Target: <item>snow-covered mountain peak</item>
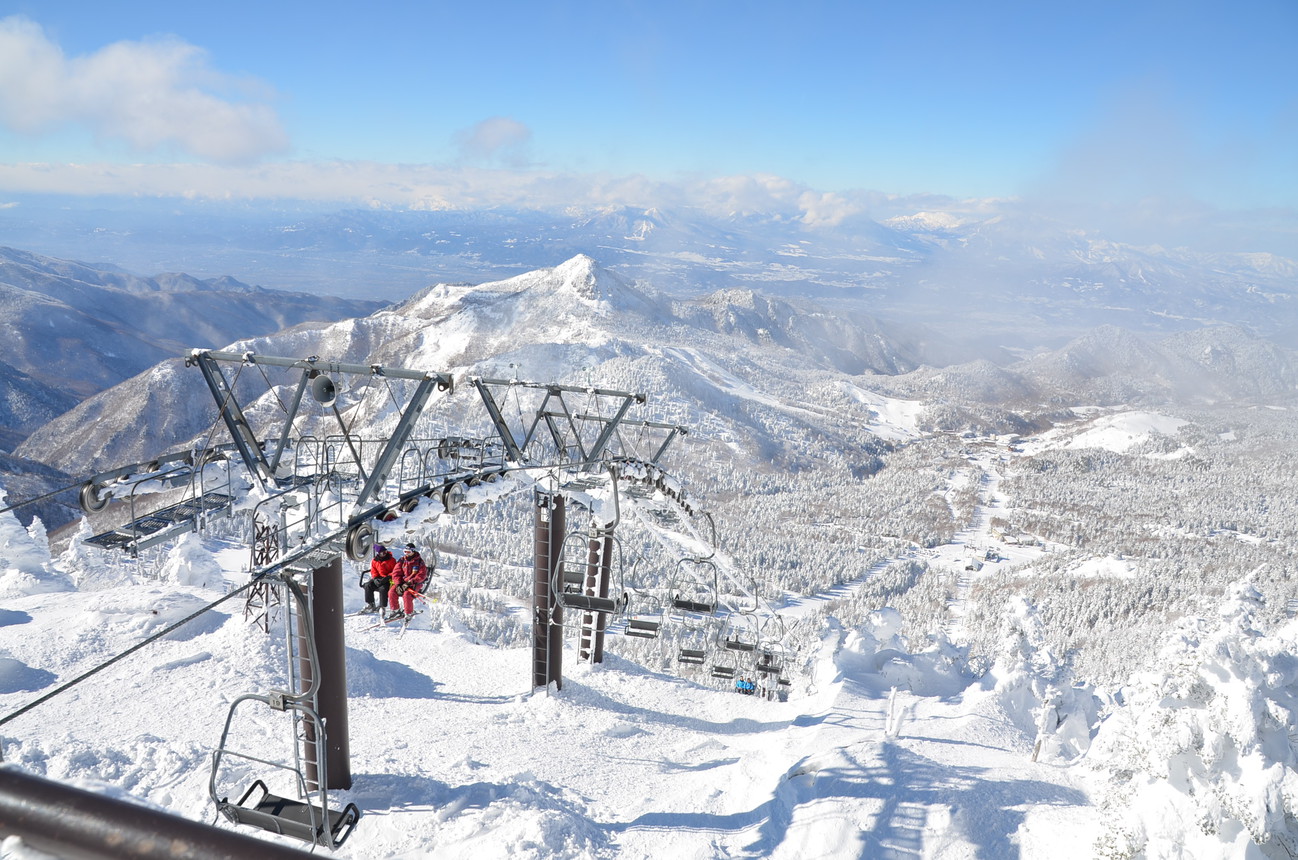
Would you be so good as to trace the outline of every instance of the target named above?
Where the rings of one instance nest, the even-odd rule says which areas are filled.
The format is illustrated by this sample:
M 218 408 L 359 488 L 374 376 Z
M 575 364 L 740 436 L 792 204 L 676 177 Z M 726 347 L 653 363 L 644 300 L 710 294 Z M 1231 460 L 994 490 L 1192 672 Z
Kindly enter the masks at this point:
M 579 254 L 552 269 L 554 279 L 557 283 L 557 289 L 568 292 L 588 301 L 599 301 L 611 298 L 616 288 L 610 273 L 598 266 L 594 259 L 584 254 Z
M 964 226 L 967 222 L 954 213 L 942 212 L 921 211 L 910 215 L 898 216 L 886 220 L 881 223 L 898 230 L 920 232 L 937 232 L 953 230 Z

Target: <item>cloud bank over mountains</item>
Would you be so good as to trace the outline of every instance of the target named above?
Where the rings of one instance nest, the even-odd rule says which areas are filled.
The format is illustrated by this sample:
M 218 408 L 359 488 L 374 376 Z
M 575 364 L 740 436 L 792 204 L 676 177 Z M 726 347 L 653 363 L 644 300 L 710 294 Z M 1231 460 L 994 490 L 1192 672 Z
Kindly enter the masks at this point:
M 1165 108 L 1171 97 L 1153 84 L 1137 90 L 1092 125 L 1045 173 L 1010 197 L 972 198 L 841 188 L 819 188 L 772 171 L 726 168 L 704 173 L 587 170 L 557 167 L 553 128 L 505 110 L 474 121 L 460 117 L 428 140 L 429 162 L 333 157 L 280 116 L 279 95 L 269 83 L 221 70 L 208 51 L 175 35 L 118 41 L 79 55 L 63 49 L 54 33 L 23 15 L 0 18 L 0 134 L 40 143 L 37 158 L 0 160 L 0 207 L 11 205 L 24 193 L 249 201 L 323 201 L 378 209 L 471 210 L 501 207 L 540 210 L 596 210 L 612 207 L 695 209 L 713 216 L 772 217 L 830 231 L 861 215 L 880 221 L 921 211 L 1035 213 L 1133 245 L 1188 247 L 1207 252 L 1263 251 L 1298 258 L 1298 205 L 1228 209 L 1202 202 L 1232 198 L 1221 190 L 1249 185 L 1241 179 L 1262 170 L 1283 185 L 1293 165 L 1265 157 L 1254 129 L 1236 129 L 1231 137 L 1195 145 L 1176 113 Z M 62 158 L 53 154 L 68 143 L 94 157 Z

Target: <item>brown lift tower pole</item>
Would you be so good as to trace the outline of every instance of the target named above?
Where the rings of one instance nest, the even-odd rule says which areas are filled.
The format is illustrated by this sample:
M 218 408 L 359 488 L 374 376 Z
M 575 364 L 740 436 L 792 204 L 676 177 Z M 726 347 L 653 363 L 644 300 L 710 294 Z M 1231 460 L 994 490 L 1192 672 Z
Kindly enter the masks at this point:
M 562 577 L 560 556 L 565 528 L 565 500 L 562 495 L 538 490 L 534 498 L 534 577 L 533 600 L 533 687 L 547 687 L 553 681 L 558 689 L 562 689 L 562 635 L 563 611 L 552 591 L 552 582 Z

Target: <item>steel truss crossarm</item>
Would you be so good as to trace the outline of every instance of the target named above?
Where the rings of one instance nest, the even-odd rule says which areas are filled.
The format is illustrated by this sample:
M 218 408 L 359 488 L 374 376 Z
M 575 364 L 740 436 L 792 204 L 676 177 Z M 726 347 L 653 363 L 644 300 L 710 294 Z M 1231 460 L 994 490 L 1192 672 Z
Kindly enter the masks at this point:
M 510 462 L 523 462 L 523 454 L 505 420 L 497 402 L 487 387 L 488 383 L 510 385 L 509 381 L 485 380 L 476 377 L 472 382 L 479 393 L 505 448 L 506 460 Z
M 589 452 L 586 452 L 586 463 L 590 464 L 599 460 L 620 423 L 634 402 L 643 402 L 645 398 L 641 395 L 627 395 L 617 413 L 606 425 Z
M 415 380 L 431 378 L 437 382 L 439 390 L 450 390 L 454 385 L 449 374 L 389 367 L 379 364 L 361 365 L 325 360 L 314 357 L 299 359 L 262 355 L 250 352 L 239 353 L 211 350 L 195 350 L 193 354 L 205 354 L 216 360 L 311 370 L 323 373 L 337 373 L 382 376 Z
M 415 424 L 435 387 L 442 391 L 450 387 L 449 378 L 441 375 L 426 375 L 420 383 L 373 467 L 352 511 L 352 521 L 361 512 L 370 498 L 376 496 L 383 486 L 391 469 L 414 430 Z
M 475 377 L 474 381 L 511 461 L 522 462 L 539 424 L 544 421 L 556 448 L 562 451 L 565 446 L 564 434 L 554 419 L 563 418 L 573 434 L 574 441 L 580 453 L 582 465 L 590 465 L 599 460 L 616 433 L 618 427 L 632 405 L 645 403 L 646 397 L 642 394 L 609 389 Z M 497 402 L 487 386 L 521 386 L 546 392 L 520 445 L 509 428 Z M 564 393 L 570 393 L 619 398 L 623 401 L 615 416 L 611 418 L 584 415 L 573 416 L 564 399 Z M 588 450 L 585 446 L 577 427 L 577 422 L 593 419 L 606 424 Z M 552 399 L 558 400 L 558 411 L 549 408 Z
M 367 476 L 352 512 L 351 520 L 355 521 L 381 489 L 433 391 L 453 391 L 453 380 L 450 374 L 388 367 L 378 364 L 365 365 L 323 360 L 314 356 L 302 359 L 225 351 L 194 349 L 186 362 L 198 365 L 216 400 L 222 416 L 248 469 L 265 483 L 272 480 L 309 380 L 325 373 L 352 374 L 415 380 L 419 383 L 396 428 Z M 219 361 L 297 369 L 302 372 L 284 427 L 274 451 L 273 462 L 268 462 L 232 391 L 218 365 Z M 351 444 L 350 434 L 344 426 L 343 431 Z M 357 455 L 357 466 L 365 473 Z
M 217 363 L 217 359 L 226 357 L 230 360 L 243 360 L 242 356 L 230 353 L 217 353 L 206 350 L 192 350 L 186 364 L 197 364 L 217 404 L 219 412 L 244 463 L 250 474 L 256 476 L 263 484 L 273 479 L 273 474 L 265 458 L 260 445 L 235 397 L 234 392 Z

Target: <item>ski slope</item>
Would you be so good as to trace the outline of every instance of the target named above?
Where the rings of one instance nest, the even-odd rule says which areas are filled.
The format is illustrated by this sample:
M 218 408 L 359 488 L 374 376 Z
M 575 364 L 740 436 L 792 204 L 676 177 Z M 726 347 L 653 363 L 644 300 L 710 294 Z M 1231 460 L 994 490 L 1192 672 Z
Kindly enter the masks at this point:
M 600 666 L 570 662 L 562 691 L 530 690 L 528 650 L 492 648 L 455 629 L 454 612 L 434 602 L 403 634 L 397 626 L 375 629 L 366 616 L 346 619 L 353 789 L 335 797 L 359 805 L 364 817 L 337 857 L 553 858 L 750 857 L 796 858 L 1046 856 L 1049 834 L 1071 833 L 1082 844 L 1095 829 L 1094 812 L 1066 770 L 1030 762 L 1028 741 L 999 710 L 993 694 L 912 664 L 905 668 L 925 695 L 893 691 L 895 666 L 879 666 L 879 642 L 867 632 L 835 631 L 823 644 L 813 680 L 786 702 L 768 701 L 642 667 L 612 655 Z M 4 727 L 5 761 L 47 777 L 153 803 L 194 819 L 213 820 L 214 809 L 207 795 L 208 759 L 231 699 L 266 687 L 282 673 L 280 644 L 245 621 L 237 605 L 228 604 Z M 124 581 L 97 590 L 34 594 L 8 601 L 0 625 L 0 651 L 13 657 L 1 677 L 0 707 L 7 714 L 34 697 L 40 684 L 69 677 L 217 597 L 221 590 L 177 584 L 210 560 L 190 547 L 166 583 L 143 582 L 121 565 Z M 257 712 L 249 732 L 283 737 L 285 715 Z M 360 589 L 350 589 L 349 611 L 360 608 Z M 11 844 L 5 856 L 25 856 Z

